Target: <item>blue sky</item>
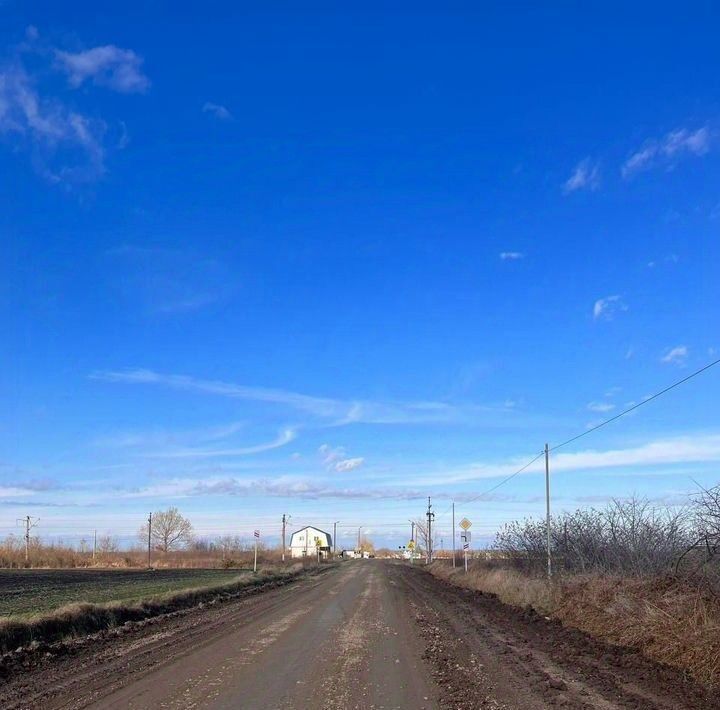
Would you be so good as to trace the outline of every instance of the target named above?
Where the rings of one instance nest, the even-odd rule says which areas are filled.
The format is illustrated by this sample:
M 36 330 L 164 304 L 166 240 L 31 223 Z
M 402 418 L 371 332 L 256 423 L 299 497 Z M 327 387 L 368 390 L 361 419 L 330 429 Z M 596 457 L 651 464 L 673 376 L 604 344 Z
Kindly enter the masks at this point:
M 662 13 L 656 4 L 536 7 L 408 4 L 347 9 L 328 4 L 292 5 L 130 3 L 98 13 L 93 3 L 0 2 L 0 393 L 0 535 L 14 531 L 18 515 L 39 516 L 39 534 L 73 540 L 96 528 L 130 540 L 149 510 L 177 504 L 202 535 L 260 530 L 274 543 L 283 511 L 297 524 L 342 522 L 340 542 L 349 544 L 361 524 L 379 544 L 400 545 L 431 494 L 445 541 L 450 536 L 449 501 L 472 520 L 478 541 L 508 520 L 544 511 L 541 469 L 532 467 L 489 496 L 468 503 L 549 444 L 565 440 L 719 356 L 718 301 L 720 294 L 720 98 L 717 91 L 719 10 L 701 3 Z M 720 367 L 552 456 L 554 508 L 594 505 L 635 493 L 675 505 L 697 486 L 718 482 Z

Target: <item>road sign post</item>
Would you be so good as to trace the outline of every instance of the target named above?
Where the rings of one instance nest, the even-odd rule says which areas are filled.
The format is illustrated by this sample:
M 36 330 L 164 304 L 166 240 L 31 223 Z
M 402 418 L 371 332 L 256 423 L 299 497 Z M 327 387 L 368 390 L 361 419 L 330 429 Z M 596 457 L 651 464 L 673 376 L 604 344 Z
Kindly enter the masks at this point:
M 472 522 L 468 518 L 463 518 L 459 524 L 463 531 L 460 538 L 463 540 L 463 546 L 464 566 L 466 575 L 468 571 L 468 551 L 471 538 L 471 534 L 468 529 L 472 526 Z

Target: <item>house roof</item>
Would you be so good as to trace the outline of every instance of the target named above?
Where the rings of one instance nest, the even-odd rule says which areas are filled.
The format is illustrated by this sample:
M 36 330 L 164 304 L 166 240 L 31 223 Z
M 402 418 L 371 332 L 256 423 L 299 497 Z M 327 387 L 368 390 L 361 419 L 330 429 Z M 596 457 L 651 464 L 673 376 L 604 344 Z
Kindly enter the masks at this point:
M 311 529 L 321 533 L 325 535 L 329 541 L 333 537 L 328 533 L 317 527 L 309 525 L 311 526 L 306 526 L 295 531 L 291 535 L 291 541 L 294 536 L 299 533 L 305 530 Z

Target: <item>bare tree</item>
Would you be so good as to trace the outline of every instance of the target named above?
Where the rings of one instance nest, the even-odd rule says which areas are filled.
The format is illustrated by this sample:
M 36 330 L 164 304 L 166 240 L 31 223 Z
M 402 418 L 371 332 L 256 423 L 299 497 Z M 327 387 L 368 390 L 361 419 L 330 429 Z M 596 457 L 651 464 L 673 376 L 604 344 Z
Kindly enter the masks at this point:
M 238 536 L 224 535 L 225 536 L 218 537 L 213 544 L 213 548 L 221 550 L 223 560 L 230 556 L 243 550 L 242 540 Z
M 172 507 L 164 511 L 159 511 L 152 514 L 151 541 L 153 546 L 163 552 L 174 550 L 190 544 L 193 538 L 193 530 L 190 521 L 181 515 L 177 508 Z M 146 541 L 148 536 L 148 525 L 144 524 L 138 534 L 141 541 Z
M 427 551 L 429 542 L 427 525 L 426 521 L 417 518 L 414 522 L 415 540 L 416 552 L 422 554 Z
M 107 554 L 117 552 L 119 549 L 119 545 L 117 539 L 108 534 L 97 537 L 97 549 L 100 554 Z
M 375 547 L 373 542 L 367 537 L 363 535 L 360 545 L 360 551 L 365 552 L 369 554 L 375 554 Z

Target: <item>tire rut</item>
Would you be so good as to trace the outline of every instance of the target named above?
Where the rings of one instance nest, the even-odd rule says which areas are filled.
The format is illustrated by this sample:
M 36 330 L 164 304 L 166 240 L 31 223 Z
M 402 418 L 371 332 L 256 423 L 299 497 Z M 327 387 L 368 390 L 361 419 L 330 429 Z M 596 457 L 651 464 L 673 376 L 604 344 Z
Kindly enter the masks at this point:
M 73 642 L 53 645 L 59 654 L 37 658 L 37 663 L 0 686 L 0 706 L 5 710 L 18 710 L 28 708 L 82 708 L 194 650 L 214 640 L 225 631 L 257 615 L 266 614 L 286 604 L 289 596 L 310 595 L 326 581 L 327 572 L 320 577 L 305 578 L 278 586 L 273 582 L 253 589 L 248 595 L 216 604 L 195 607 L 98 633 L 90 637 Z
M 716 703 L 677 671 L 652 663 L 633 651 L 612 647 L 529 611 L 520 611 L 503 604 L 494 596 L 457 587 L 436 578 L 424 571 L 396 564 L 393 573 L 398 583 L 404 585 L 415 608 L 416 620 L 429 642 L 429 650 L 440 673 L 448 708 L 536 708 L 557 707 L 654 710 L 704 710 L 717 707 Z

